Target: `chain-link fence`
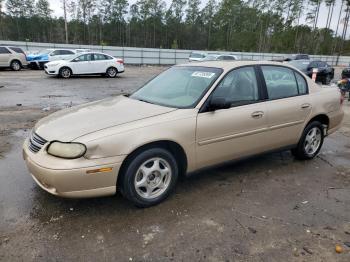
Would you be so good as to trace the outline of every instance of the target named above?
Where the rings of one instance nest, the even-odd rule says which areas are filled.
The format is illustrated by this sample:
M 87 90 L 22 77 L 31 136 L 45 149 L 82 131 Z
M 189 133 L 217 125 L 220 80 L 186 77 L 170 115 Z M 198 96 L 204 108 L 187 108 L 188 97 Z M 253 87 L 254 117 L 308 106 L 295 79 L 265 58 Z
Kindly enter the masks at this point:
M 126 64 L 139 64 L 162 65 L 168 65 L 186 63 L 191 52 L 200 50 L 163 49 L 149 48 L 119 47 L 108 46 L 86 45 L 60 44 L 48 43 L 25 42 L 11 41 L 0 41 L 0 44 L 5 45 L 17 46 L 20 47 L 28 53 L 39 51 L 43 49 L 52 48 L 87 49 L 94 51 L 104 52 L 116 57 L 123 58 Z M 283 58 L 290 57 L 290 54 L 266 53 L 238 52 L 210 51 L 199 51 L 211 54 L 209 53 L 231 54 L 235 55 L 242 60 L 282 60 Z M 331 65 L 348 66 L 350 62 L 350 56 L 338 56 L 310 55 L 310 59 L 324 61 Z

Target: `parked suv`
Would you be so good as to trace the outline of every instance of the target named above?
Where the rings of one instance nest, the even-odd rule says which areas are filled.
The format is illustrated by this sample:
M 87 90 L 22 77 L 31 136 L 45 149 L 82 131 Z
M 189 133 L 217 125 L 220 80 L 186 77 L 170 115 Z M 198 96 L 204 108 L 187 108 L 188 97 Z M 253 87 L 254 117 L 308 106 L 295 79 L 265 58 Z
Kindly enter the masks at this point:
M 9 46 L 0 46 L 0 67 L 3 67 L 10 68 L 15 71 L 19 71 L 22 68 L 28 64 L 26 58 L 26 56 L 24 52 L 21 48 Z

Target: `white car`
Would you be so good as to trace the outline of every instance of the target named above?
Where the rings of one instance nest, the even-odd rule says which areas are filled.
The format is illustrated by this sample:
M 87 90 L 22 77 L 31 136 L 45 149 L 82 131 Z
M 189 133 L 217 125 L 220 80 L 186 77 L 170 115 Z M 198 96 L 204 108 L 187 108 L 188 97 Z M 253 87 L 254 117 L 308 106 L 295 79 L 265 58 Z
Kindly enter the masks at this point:
M 107 54 L 94 52 L 90 52 L 88 53 L 84 53 L 74 56 L 70 59 L 66 60 L 53 61 L 45 64 L 44 69 L 47 74 L 57 76 L 64 78 L 68 78 L 73 75 L 96 74 L 101 74 L 113 78 L 117 76 L 117 74 L 124 72 L 124 61 L 119 58 L 115 58 Z
M 198 61 L 231 61 L 238 60 L 238 59 L 235 55 L 227 54 L 210 54 Z
M 75 55 L 79 53 L 86 52 L 90 52 L 90 50 L 88 49 L 45 49 L 40 51 L 39 51 L 32 54 L 28 54 L 27 56 L 27 60 L 29 63 L 29 67 L 34 68 L 44 68 L 44 65 L 48 62 L 59 60 L 69 59 L 72 55 Z
M 189 57 L 189 62 L 193 62 L 200 61 L 207 56 L 207 54 L 203 52 L 191 52 L 190 56 Z

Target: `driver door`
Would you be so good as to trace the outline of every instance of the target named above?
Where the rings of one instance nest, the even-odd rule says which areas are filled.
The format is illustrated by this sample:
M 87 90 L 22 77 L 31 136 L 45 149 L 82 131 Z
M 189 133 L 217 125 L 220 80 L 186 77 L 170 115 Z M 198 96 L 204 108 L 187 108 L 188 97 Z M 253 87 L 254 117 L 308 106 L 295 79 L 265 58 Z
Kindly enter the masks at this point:
M 79 56 L 73 60 L 72 59 L 71 66 L 74 74 L 89 74 L 93 72 L 91 62 L 93 58 L 93 54 L 86 54 Z
M 198 114 L 196 138 L 197 164 L 199 168 L 242 157 L 261 152 L 265 150 L 266 144 L 267 119 L 265 103 L 262 102 L 262 94 L 256 76 L 256 69 L 252 66 L 247 66 L 230 71 L 216 88 L 208 99 L 215 97 L 225 98 L 231 103 L 231 108 L 212 111 L 208 110 Z

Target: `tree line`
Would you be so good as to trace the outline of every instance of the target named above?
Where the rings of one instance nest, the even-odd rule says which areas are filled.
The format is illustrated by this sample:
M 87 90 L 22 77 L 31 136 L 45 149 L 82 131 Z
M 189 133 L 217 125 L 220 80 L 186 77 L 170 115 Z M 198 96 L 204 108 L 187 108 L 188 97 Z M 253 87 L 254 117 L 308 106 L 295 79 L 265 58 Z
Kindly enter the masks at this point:
M 103 45 L 158 48 L 165 48 L 259 52 L 326 54 L 350 54 L 350 43 L 346 40 L 350 10 L 350 0 L 206 0 L 202 5 L 201 0 L 172 0 L 168 5 L 162 0 L 138 0 L 130 6 L 127 0 L 60 0 L 61 7 L 64 15 L 60 17 L 54 17 L 48 0 L 0 0 L 0 39 L 5 40 Z M 322 4 L 326 6 L 327 13 L 320 17 L 320 8 Z M 320 20 L 326 18 L 326 26 L 322 28 L 318 27 Z M 335 12 L 335 4 L 341 5 L 340 11 Z M 336 29 L 331 29 L 331 24 L 337 24 Z

